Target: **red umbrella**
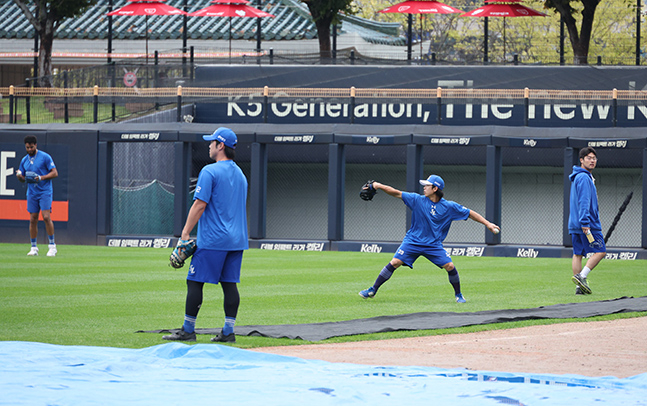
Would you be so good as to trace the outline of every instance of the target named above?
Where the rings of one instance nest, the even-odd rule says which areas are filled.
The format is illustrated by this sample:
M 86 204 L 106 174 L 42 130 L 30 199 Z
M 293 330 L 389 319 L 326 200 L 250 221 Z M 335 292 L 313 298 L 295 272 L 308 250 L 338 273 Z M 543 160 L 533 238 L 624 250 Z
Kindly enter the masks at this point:
M 461 17 L 503 17 L 503 48 L 504 60 L 505 58 L 505 17 L 522 17 L 547 16 L 547 14 L 537 11 L 521 4 L 520 3 L 521 0 L 485 0 L 485 5 L 476 9 L 461 15 Z
M 130 3 L 123 7 L 106 14 L 109 16 L 145 16 L 146 22 L 146 61 L 148 64 L 148 16 L 155 15 L 183 15 L 188 14 L 181 10 L 163 3 L 165 0 L 128 0 Z
M 406 13 L 410 15 L 415 14 L 420 14 L 421 40 L 422 38 L 422 14 L 440 14 L 463 13 L 463 11 L 443 3 L 433 0 L 406 0 L 406 1 L 396 4 L 379 11 L 379 13 Z M 411 20 L 409 20 L 408 39 L 408 59 L 411 59 Z M 421 55 L 422 53 L 422 40 L 421 42 Z
M 231 63 L 231 41 L 232 17 L 276 17 L 271 14 L 248 5 L 250 2 L 246 0 L 211 0 L 212 5 L 189 14 L 189 16 L 198 17 L 229 17 L 229 58 Z

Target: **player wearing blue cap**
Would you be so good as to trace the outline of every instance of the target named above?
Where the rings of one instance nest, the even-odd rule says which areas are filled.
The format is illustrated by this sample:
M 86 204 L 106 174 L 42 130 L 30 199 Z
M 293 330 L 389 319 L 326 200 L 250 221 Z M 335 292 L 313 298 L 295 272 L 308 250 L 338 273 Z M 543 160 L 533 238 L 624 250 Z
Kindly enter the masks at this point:
M 196 341 L 195 325 L 198 313 L 202 304 L 204 283 L 220 284 L 223 289 L 225 321 L 221 333 L 210 340 L 216 342 L 235 342 L 234 326 L 240 301 L 237 285 L 240 281 L 240 275 L 243 251 L 249 248 L 247 228 L 246 203 L 248 183 L 242 171 L 234 161 L 237 136 L 231 129 L 220 127 L 212 134 L 203 136 L 204 140 L 209 141 L 209 156 L 217 162 L 205 166 L 200 172 L 195 191 L 194 200 L 181 235 L 181 240 L 189 240 L 190 233 L 197 224 L 197 249 L 192 258 L 187 278 L 187 292 L 183 327 L 171 335 L 163 336 L 163 339 L 177 341 Z
M 47 256 L 52 257 L 57 255 L 57 247 L 55 242 L 54 225 L 51 216 L 51 212 L 53 200 L 53 192 L 52 179 L 58 177 L 58 172 L 51 156 L 47 153 L 38 149 L 36 136 L 28 135 L 24 139 L 27 154 L 22 160 L 16 174 L 19 181 L 28 183 L 26 196 L 27 200 L 27 210 L 30 216 L 29 228 L 31 243 L 31 248 L 27 256 L 37 256 L 39 252 L 37 245 L 38 224 L 39 214 L 42 215 L 48 237 L 48 249 Z
M 454 289 L 455 299 L 458 303 L 466 303 L 461 291 L 459 274 L 451 258 L 443 247 L 443 243 L 453 221 L 471 219 L 485 225 L 492 233 L 499 234 L 500 227 L 492 223 L 476 212 L 465 207 L 455 202 L 444 199 L 444 181 L 440 176 L 432 175 L 425 180 L 419 180 L 420 184 L 424 186 L 423 194 L 404 192 L 378 182 L 373 182 L 372 187 L 377 190 L 382 190 L 389 195 L 402 199 L 405 205 L 412 210 L 411 226 L 392 260 L 382 270 L 372 286 L 358 293 L 363 298 L 373 298 L 382 284 L 389 280 L 396 269 L 402 265 L 412 268 L 415 261 L 419 256 L 423 256 L 438 267 L 443 268 L 447 271 L 449 280 Z

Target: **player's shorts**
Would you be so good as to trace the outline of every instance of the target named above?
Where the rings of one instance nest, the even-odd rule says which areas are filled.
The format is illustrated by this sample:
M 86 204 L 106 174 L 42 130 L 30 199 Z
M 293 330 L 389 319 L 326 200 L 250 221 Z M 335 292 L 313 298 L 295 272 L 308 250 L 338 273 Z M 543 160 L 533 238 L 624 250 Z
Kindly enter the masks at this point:
M 590 253 L 606 252 L 606 248 L 603 236 L 601 232 L 591 231 L 591 233 L 594 238 L 594 242 L 590 243 L 587 238 L 583 233 L 575 233 L 571 234 L 574 255 L 580 255 L 584 256 Z
M 27 198 L 27 211 L 30 213 L 38 213 L 44 210 L 50 210 L 51 212 L 53 198 L 51 194 L 43 194 Z
M 225 251 L 202 249 L 198 248 L 192 257 L 187 277 L 187 279 L 192 281 L 216 284 L 223 282 L 239 283 L 241 267 L 242 263 L 243 251 Z
M 394 258 L 401 260 L 403 264 L 413 269 L 413 264 L 419 256 L 423 256 L 438 267 L 440 267 L 452 261 L 451 257 L 447 253 L 445 249 L 441 246 L 436 246 L 432 247 L 428 246 L 422 246 L 403 242 L 397 250 L 394 256 Z

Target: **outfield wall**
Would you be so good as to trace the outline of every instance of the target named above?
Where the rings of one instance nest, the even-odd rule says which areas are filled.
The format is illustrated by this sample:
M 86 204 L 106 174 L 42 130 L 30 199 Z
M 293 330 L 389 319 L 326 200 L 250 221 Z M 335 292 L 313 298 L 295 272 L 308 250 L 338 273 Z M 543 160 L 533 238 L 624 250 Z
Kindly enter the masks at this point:
M 446 241 L 456 255 L 496 255 L 537 256 L 538 248 L 551 249 L 541 256 L 568 256 L 569 237 L 566 228 L 568 213 L 568 177 L 580 147 L 591 145 L 598 149 L 599 167 L 595 172 L 605 233 L 627 195 L 634 194 L 608 244 L 617 248 L 618 257 L 641 258 L 647 245 L 646 181 L 647 141 L 644 128 L 584 129 L 570 128 L 542 129 L 487 126 L 467 127 L 415 126 L 227 124 L 239 134 L 237 161 L 250 181 L 248 212 L 251 245 L 260 249 L 329 249 L 392 252 L 407 230 L 408 213 L 402 202 L 381 193 L 370 203 L 358 199 L 360 185 L 372 178 L 404 190 L 421 191 L 417 180 L 436 172 L 446 179 L 446 198 L 458 201 L 502 226 L 501 235 L 487 233 L 481 225 L 471 221 L 455 223 Z M 171 246 L 181 231 L 191 200 L 192 186 L 201 167 L 209 162 L 206 145 L 200 135 L 214 131 L 214 125 L 181 123 L 158 124 L 36 125 L 0 125 L 0 242 L 28 242 L 28 224 L 24 207 L 24 186 L 13 176 L 24 153 L 23 136 L 34 133 L 39 137 L 39 148 L 52 154 L 60 175 L 54 182 L 56 240 L 62 244 L 104 244 L 126 246 Z M 44 245 L 46 236 L 41 224 L 38 241 Z

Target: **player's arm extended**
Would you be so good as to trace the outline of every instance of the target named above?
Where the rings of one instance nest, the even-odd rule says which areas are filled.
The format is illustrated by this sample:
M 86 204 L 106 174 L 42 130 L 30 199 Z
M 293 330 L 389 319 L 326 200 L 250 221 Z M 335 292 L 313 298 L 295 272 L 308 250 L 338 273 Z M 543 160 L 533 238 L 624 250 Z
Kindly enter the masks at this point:
M 490 222 L 483 217 L 483 216 L 476 212 L 472 210 L 470 210 L 469 218 L 480 223 L 481 223 L 487 227 L 492 233 L 496 234 L 500 231 L 500 227 L 495 224 Z
M 198 222 L 206 207 L 207 203 L 201 200 L 196 198 L 188 214 L 187 219 L 180 238 L 183 240 L 190 240 L 190 233 Z
M 390 195 L 394 197 L 401 198 L 402 196 L 402 191 L 396 189 L 390 186 L 382 184 L 378 182 L 373 182 L 373 188 L 377 190 L 381 190 Z

